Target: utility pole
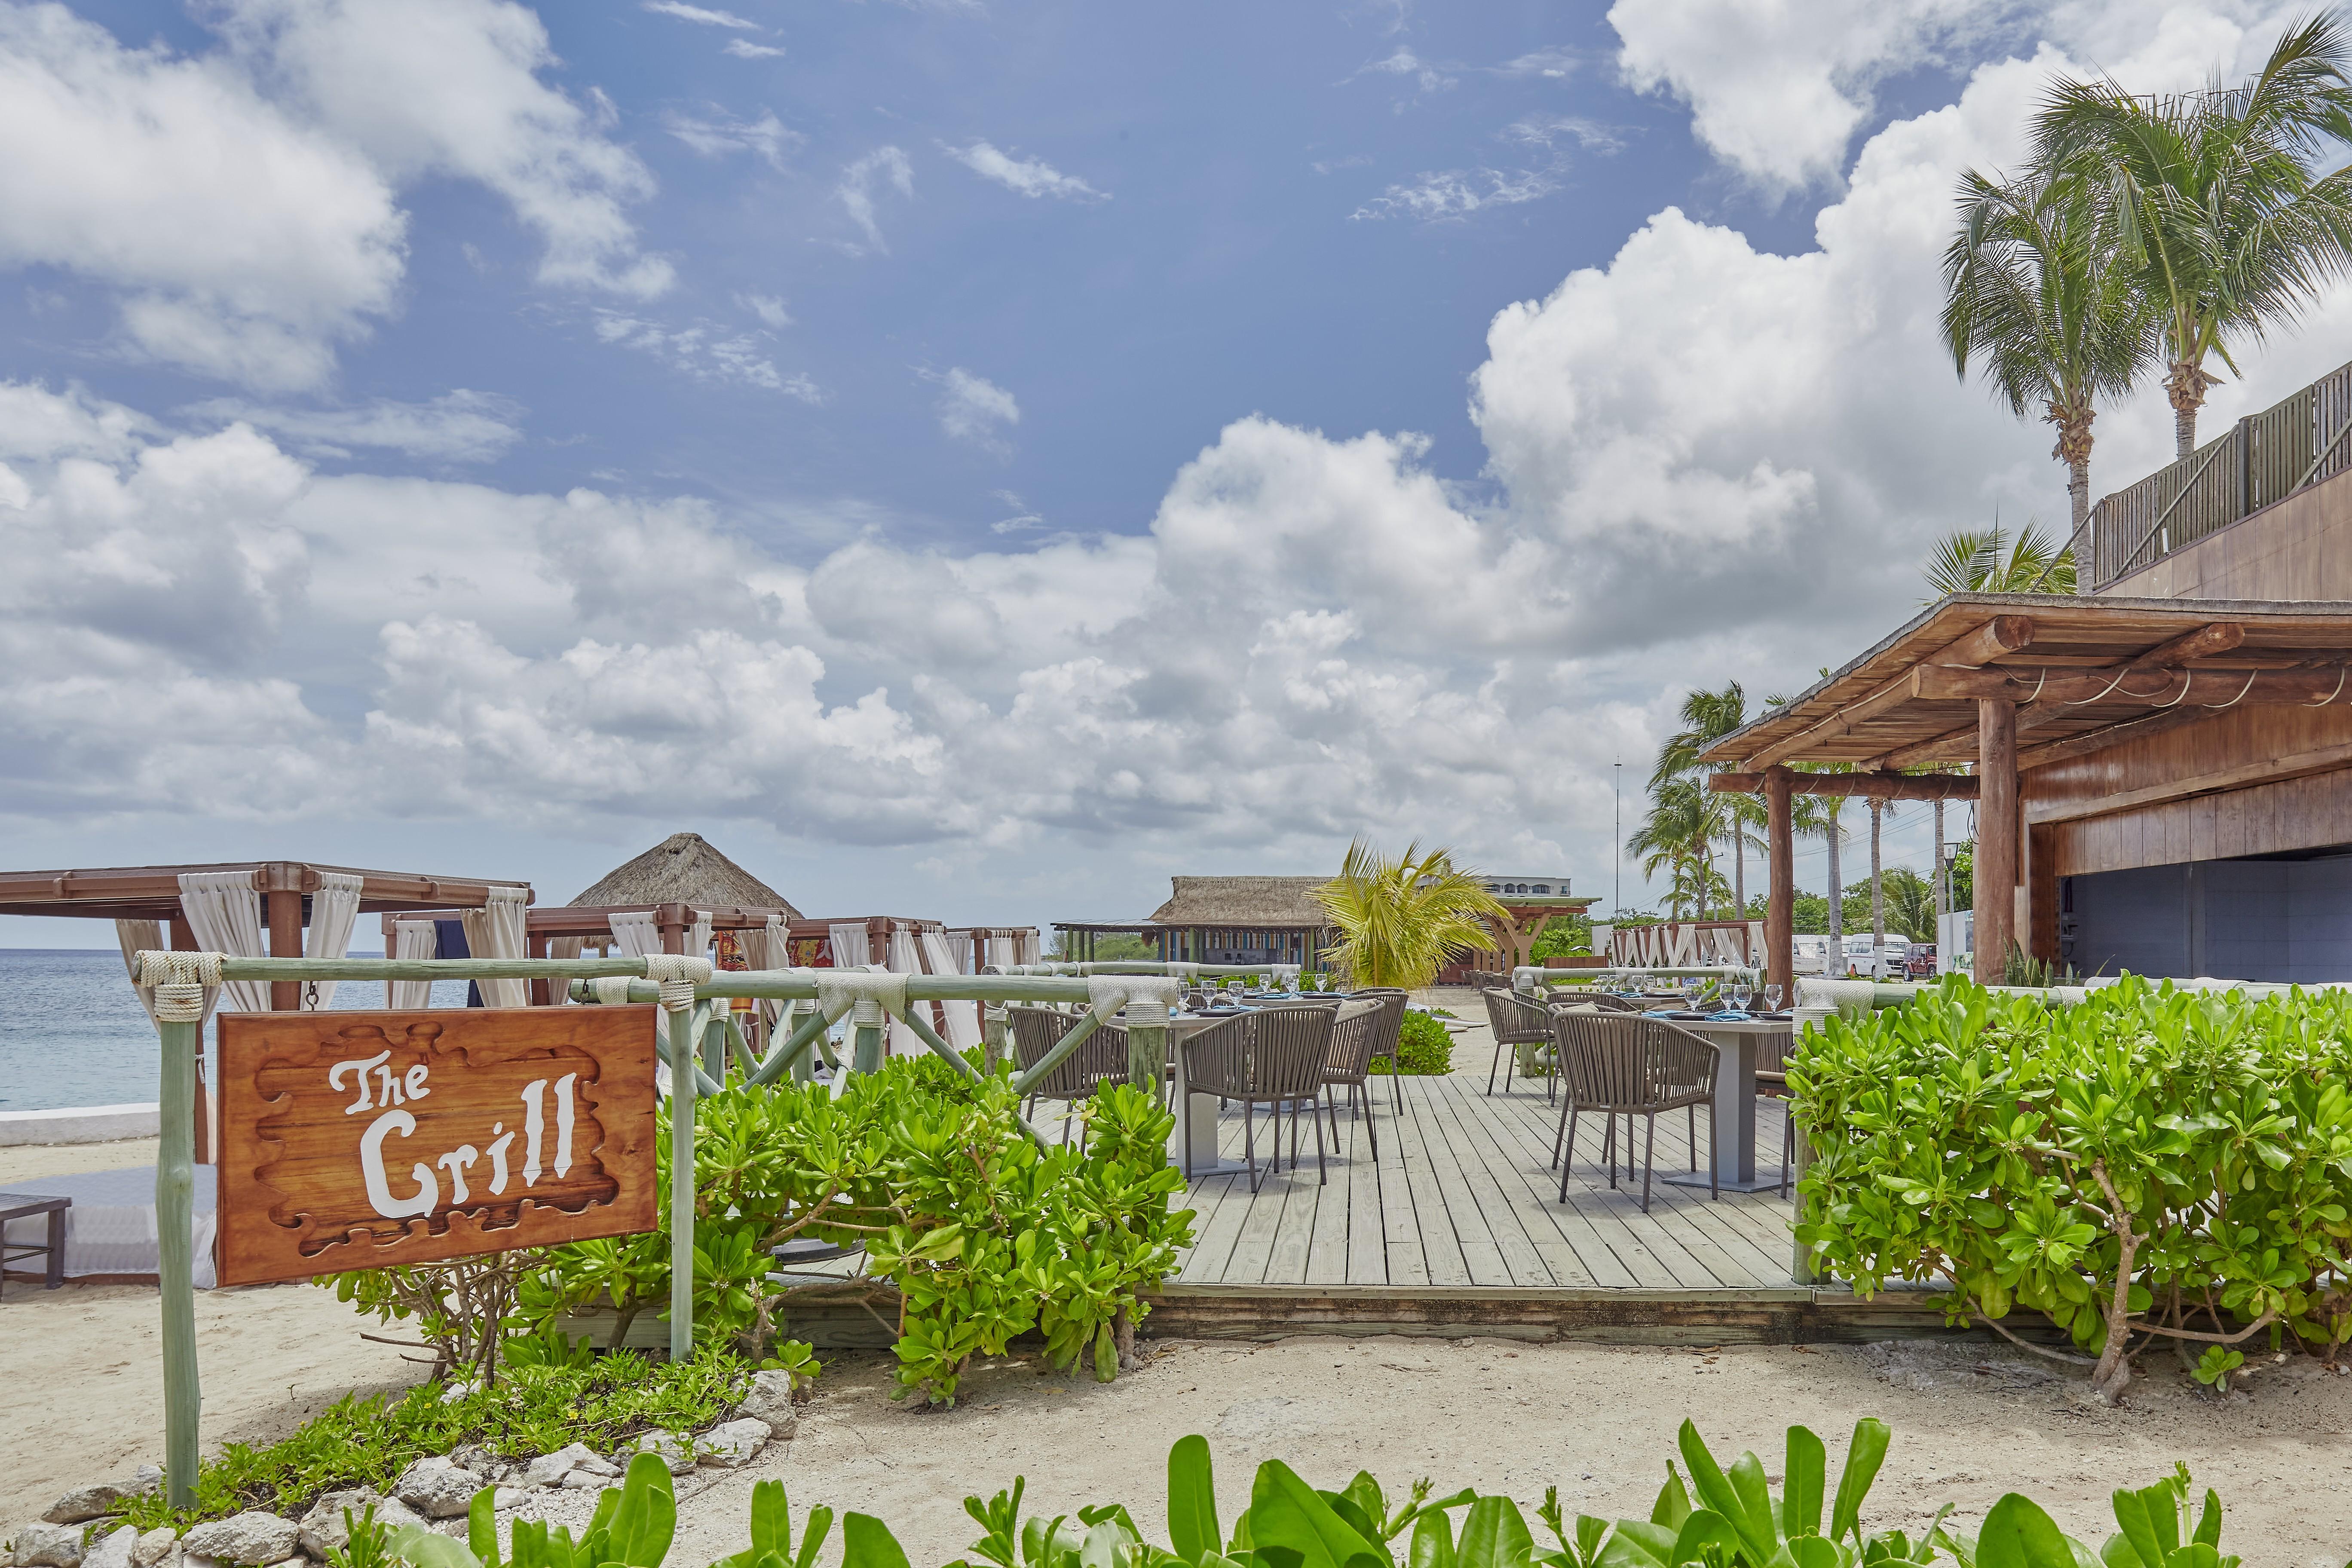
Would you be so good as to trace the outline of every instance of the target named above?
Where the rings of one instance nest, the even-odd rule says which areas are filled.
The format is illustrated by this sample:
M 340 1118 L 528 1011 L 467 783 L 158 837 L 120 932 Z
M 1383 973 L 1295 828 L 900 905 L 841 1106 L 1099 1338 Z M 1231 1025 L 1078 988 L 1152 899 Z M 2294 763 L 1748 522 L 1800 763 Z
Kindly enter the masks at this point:
M 1612 849 L 1612 917 L 1622 913 L 1622 758 L 1614 763 L 1613 843 Z

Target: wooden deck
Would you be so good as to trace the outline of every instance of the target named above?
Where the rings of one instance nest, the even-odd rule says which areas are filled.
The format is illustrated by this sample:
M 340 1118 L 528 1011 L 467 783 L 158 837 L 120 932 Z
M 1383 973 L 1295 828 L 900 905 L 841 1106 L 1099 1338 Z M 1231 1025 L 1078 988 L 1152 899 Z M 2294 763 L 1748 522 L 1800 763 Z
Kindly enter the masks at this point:
M 1650 1213 L 1640 1212 L 1638 1179 L 1610 1188 L 1595 1118 L 1581 1118 L 1567 1204 L 1558 1201 L 1558 1173 L 1547 1170 L 1558 1117 L 1540 1082 L 1486 1094 L 1485 1051 L 1465 1042 L 1456 1063 L 1476 1060 L 1481 1070 L 1402 1079 L 1403 1111 L 1397 1111 L 1388 1081 L 1373 1081 L 1379 1150 L 1375 1158 L 1362 1117 L 1339 1113 L 1338 1147 L 1328 1150 L 1325 1182 L 1318 1184 L 1312 1131 L 1301 1121 L 1298 1168 L 1286 1161 L 1279 1174 L 1265 1173 L 1255 1196 L 1244 1174 L 1209 1176 L 1190 1185 L 1196 1244 L 1182 1257 L 1176 1286 L 1385 1288 L 1448 1293 L 1453 1287 L 1550 1292 L 1695 1293 L 1728 1301 L 1764 1293 L 1811 1300 L 1814 1292 L 1792 1280 L 1791 1205 L 1774 1193 L 1709 1194 L 1664 1181 L 1690 1168 L 1685 1114 L 1660 1116 Z M 1758 1104 L 1759 1175 L 1777 1170 L 1783 1129 L 1778 1101 Z M 1220 1122 L 1223 1153 L 1238 1160 L 1245 1138 L 1242 1110 L 1233 1106 Z M 1271 1138 L 1263 1110 L 1255 1125 L 1260 1164 L 1265 1164 Z M 1702 1171 L 1707 1133 L 1702 1110 L 1698 1133 Z

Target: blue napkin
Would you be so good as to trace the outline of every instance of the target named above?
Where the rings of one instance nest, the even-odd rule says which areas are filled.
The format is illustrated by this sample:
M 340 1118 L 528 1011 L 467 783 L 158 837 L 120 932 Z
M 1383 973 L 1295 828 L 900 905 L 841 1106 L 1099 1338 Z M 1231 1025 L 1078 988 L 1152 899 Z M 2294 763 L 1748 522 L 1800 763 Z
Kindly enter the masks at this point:
M 1752 1016 L 1743 1010 L 1727 1010 L 1710 1015 L 1710 1021 L 1749 1021 Z

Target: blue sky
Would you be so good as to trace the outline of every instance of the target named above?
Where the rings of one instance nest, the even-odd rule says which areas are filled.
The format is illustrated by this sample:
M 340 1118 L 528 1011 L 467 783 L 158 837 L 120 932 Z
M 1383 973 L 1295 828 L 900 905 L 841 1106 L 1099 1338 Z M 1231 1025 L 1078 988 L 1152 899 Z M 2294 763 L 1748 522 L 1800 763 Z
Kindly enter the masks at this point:
M 2047 437 L 1956 382 L 1933 341 L 1934 261 L 1959 169 L 2008 158 L 2033 92 L 2086 60 L 2160 85 L 2258 55 L 2284 12 L 2259 5 L 2031 6 L 1981 0 L 1775 7 L 1741 0 L 1618 0 L 1614 5 L 1128 7 L 826 0 L 525 7 L 508 0 L 205 0 L 200 4 L 0 4 L 0 840 L 12 865 L 85 865 L 262 856 L 526 877 L 557 899 L 670 830 L 699 828 L 815 912 L 897 911 L 980 922 L 1140 914 L 1179 871 L 1324 870 L 1354 835 L 1451 843 L 1476 862 L 1609 883 L 1614 760 L 1638 780 L 1684 689 L 1738 677 L 1758 699 L 1855 654 L 1912 613 L 1926 544 L 1949 527 L 2063 510 Z M 2335 300 L 2214 407 L 2257 406 L 2344 355 Z M 2122 483 L 2165 454 L 2159 399 L 2105 416 L 2094 483 Z M 27 923 L 0 942 L 93 942 Z M 1925 813 L 1893 858 L 1919 859 Z

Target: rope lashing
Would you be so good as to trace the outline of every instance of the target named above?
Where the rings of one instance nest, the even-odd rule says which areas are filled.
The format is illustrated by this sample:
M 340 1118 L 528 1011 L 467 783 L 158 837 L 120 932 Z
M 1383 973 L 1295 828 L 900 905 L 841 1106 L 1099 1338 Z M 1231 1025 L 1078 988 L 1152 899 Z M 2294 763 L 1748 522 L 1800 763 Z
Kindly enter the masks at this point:
M 651 953 L 645 955 L 646 978 L 656 983 L 660 989 L 660 1005 L 672 1013 L 690 1011 L 695 1005 L 695 986 L 711 982 L 715 966 L 706 958 L 680 954 Z
M 816 971 L 817 1005 L 829 1025 L 851 1014 L 862 1002 L 867 1005 L 852 1022 L 869 1026 L 881 1023 L 881 1014 L 904 1019 L 908 1009 L 907 974 L 857 970 Z
M 630 1002 L 629 988 L 633 982 L 628 976 L 590 977 L 585 983 L 591 994 L 601 1005 L 625 1005 Z
M 2216 704 L 2203 704 L 2204 708 L 2216 710 L 2232 706 L 2243 699 L 2251 690 L 2252 687 L 2260 672 L 2255 670 L 2249 670 L 2246 683 L 2238 695 L 2226 702 Z
M 1099 1019 L 1108 1019 L 1131 1002 L 1152 1004 L 1171 1011 L 1181 1000 L 1182 983 L 1173 977 L 1126 975 L 1087 975 L 1088 1010 Z
M 143 950 L 138 953 L 139 984 L 152 990 L 154 1019 L 159 1023 L 202 1023 L 204 1014 L 205 990 L 220 987 L 223 953 Z

